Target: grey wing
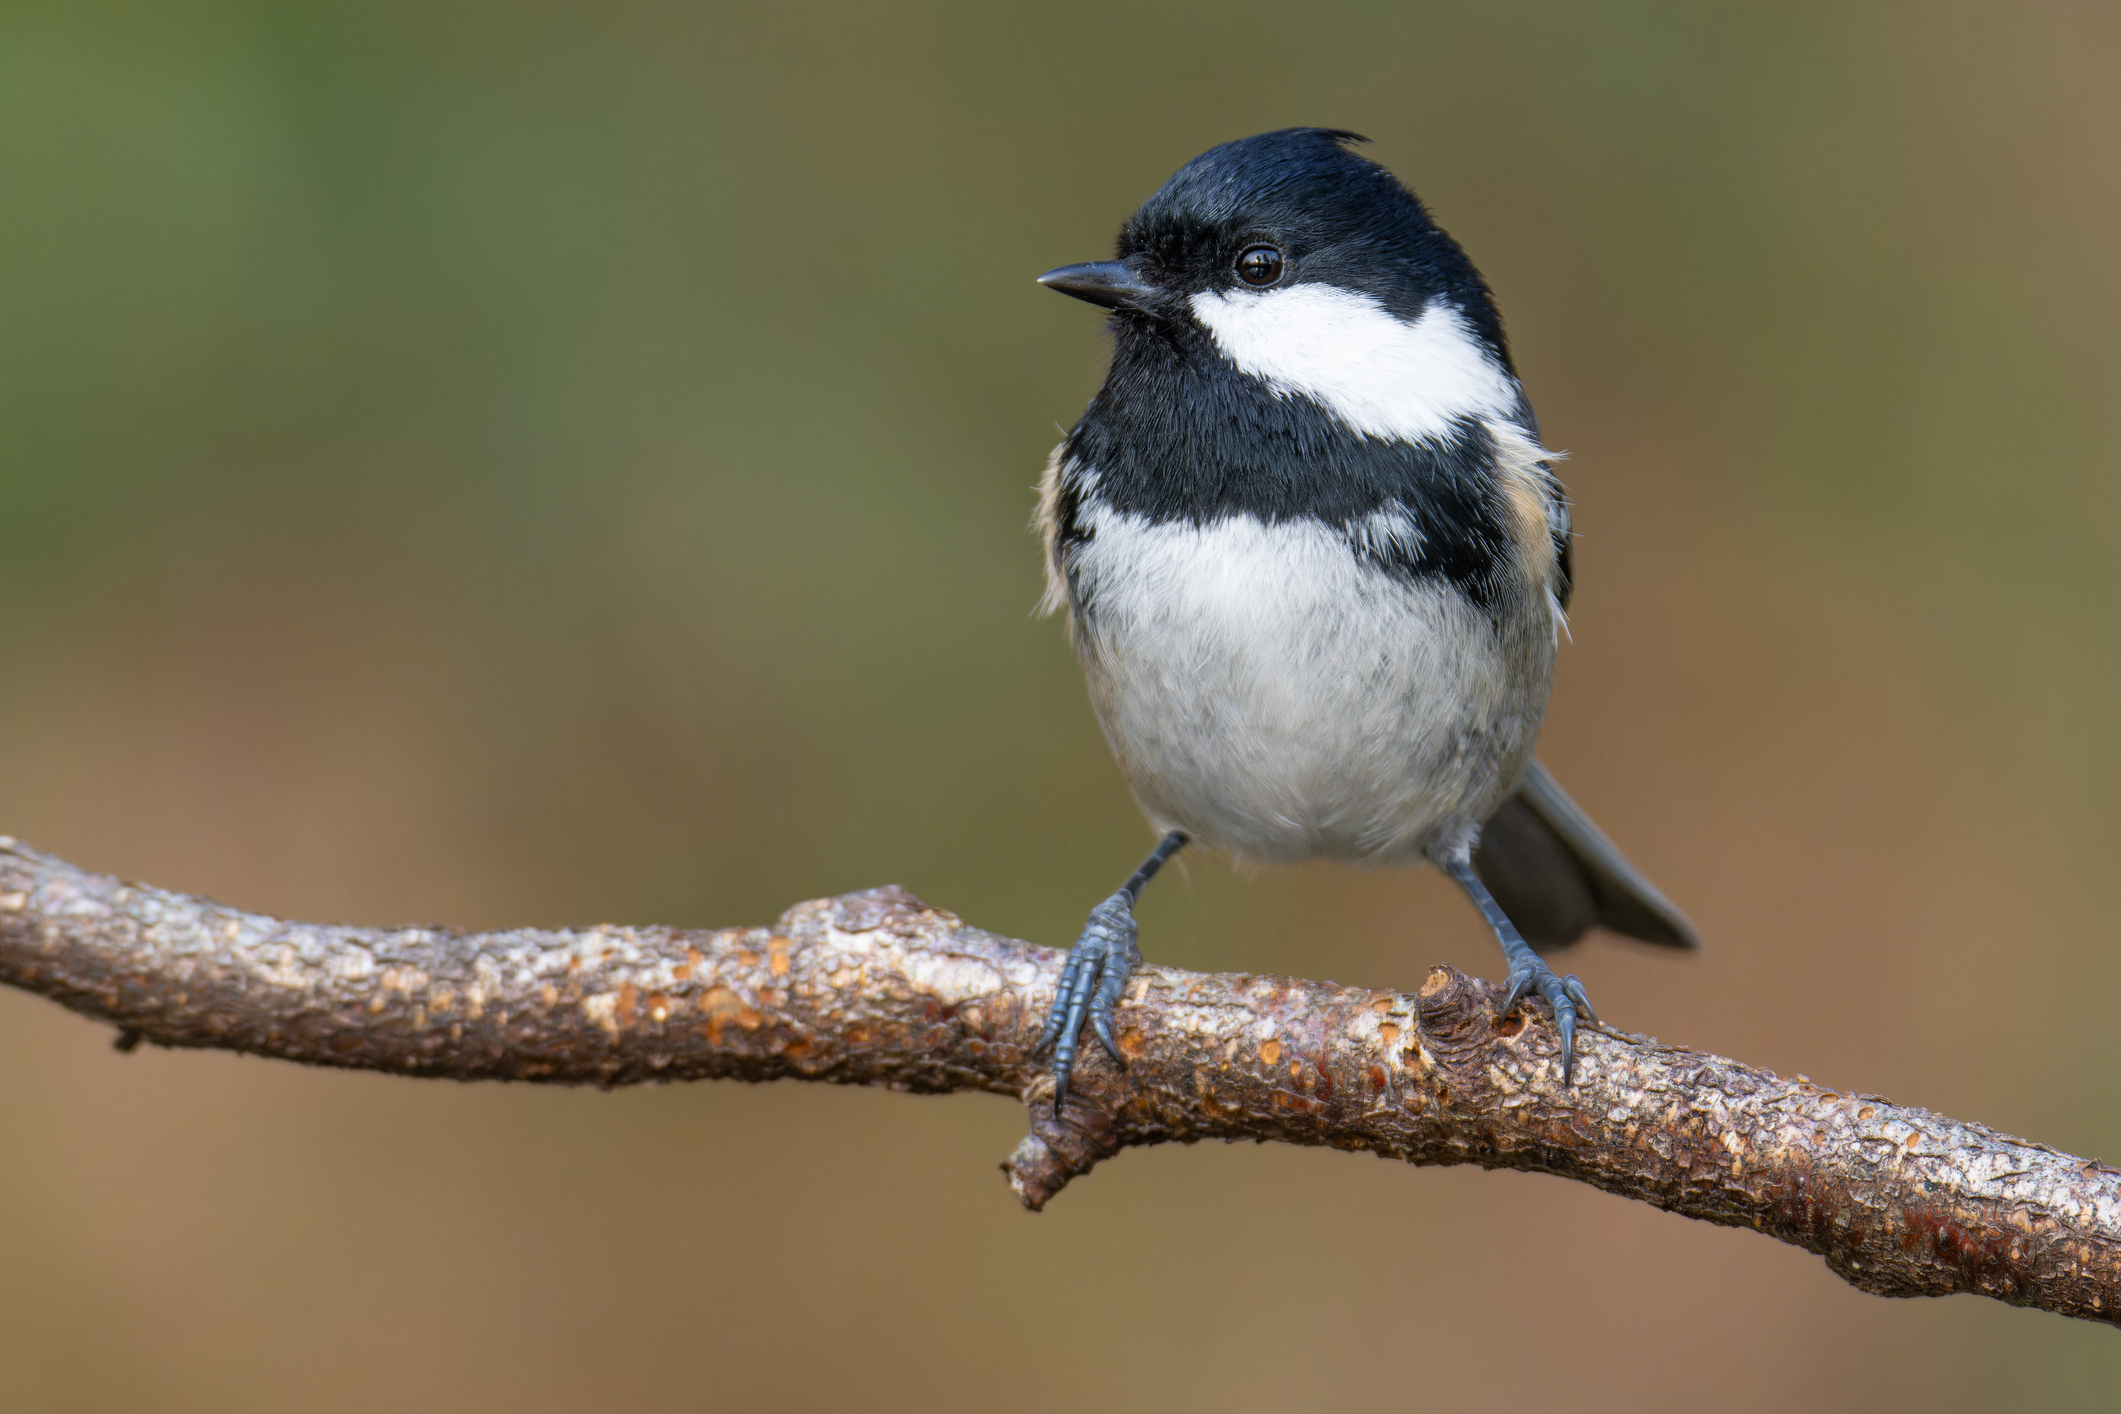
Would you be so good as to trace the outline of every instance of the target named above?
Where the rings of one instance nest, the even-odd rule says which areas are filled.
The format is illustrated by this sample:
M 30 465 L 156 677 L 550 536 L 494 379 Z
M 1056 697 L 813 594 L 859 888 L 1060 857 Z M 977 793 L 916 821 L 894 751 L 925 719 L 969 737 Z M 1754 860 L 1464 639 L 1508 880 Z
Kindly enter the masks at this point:
M 1623 856 L 1536 759 L 1519 788 L 1486 824 L 1473 858 L 1474 869 L 1530 945 L 1542 951 L 1572 944 L 1594 925 L 1668 947 L 1699 948 L 1700 938 L 1687 918 Z

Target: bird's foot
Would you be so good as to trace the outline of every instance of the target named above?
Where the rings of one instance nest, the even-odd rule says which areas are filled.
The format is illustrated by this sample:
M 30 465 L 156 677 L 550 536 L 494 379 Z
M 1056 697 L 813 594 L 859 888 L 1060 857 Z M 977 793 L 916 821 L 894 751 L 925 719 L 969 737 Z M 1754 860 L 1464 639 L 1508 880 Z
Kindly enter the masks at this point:
M 1536 991 L 1551 1004 L 1561 1043 L 1564 1088 L 1572 1084 L 1575 1034 L 1579 1014 L 1595 1026 L 1599 1020 L 1576 974 L 1558 977 L 1544 960 L 1527 950 L 1513 961 L 1507 980 L 1508 994 L 1498 1014 L 1506 1017 L 1528 992 Z
M 1113 1010 L 1140 958 L 1136 943 L 1137 929 L 1130 896 L 1123 890 L 1097 905 L 1067 959 L 1036 1052 L 1054 1048 L 1055 1114 L 1059 1115 L 1077 1058 L 1080 1035 L 1086 1020 L 1107 1054 L 1123 1069 L 1125 1064 L 1113 1034 Z

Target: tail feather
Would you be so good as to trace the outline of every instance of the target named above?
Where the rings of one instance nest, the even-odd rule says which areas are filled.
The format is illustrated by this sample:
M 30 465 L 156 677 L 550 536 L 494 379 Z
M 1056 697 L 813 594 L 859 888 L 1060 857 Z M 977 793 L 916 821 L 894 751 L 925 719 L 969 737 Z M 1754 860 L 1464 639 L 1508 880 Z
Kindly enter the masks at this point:
M 1484 828 L 1472 861 L 1476 872 L 1530 945 L 1542 951 L 1568 946 L 1594 926 L 1658 944 L 1698 949 L 1700 938 L 1687 918 L 1622 855 L 1536 759 L 1517 792 L 1505 801 Z

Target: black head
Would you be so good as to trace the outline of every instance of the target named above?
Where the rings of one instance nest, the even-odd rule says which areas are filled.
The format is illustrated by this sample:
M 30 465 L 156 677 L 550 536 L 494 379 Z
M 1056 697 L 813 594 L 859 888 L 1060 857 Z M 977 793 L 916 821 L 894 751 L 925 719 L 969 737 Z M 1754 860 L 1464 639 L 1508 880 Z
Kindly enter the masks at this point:
M 1439 297 L 1458 307 L 1477 335 L 1509 366 L 1502 326 L 1485 283 L 1454 240 L 1435 224 L 1418 198 L 1384 168 L 1350 149 L 1366 139 L 1340 129 L 1292 128 L 1222 144 L 1185 163 L 1122 227 L 1115 261 L 1060 268 L 1040 278 L 1050 287 L 1110 308 L 1130 324 L 1183 319 L 1189 297 L 1205 292 L 1265 290 L 1315 282 L 1371 294 L 1395 315 L 1411 321 Z

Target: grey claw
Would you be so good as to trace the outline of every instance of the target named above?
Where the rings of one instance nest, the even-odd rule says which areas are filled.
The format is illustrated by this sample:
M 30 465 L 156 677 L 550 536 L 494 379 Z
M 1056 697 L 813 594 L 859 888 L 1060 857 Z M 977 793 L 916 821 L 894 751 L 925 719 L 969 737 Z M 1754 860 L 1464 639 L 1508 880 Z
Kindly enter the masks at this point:
M 1561 1041 L 1564 1089 L 1569 1088 L 1573 1079 L 1574 1045 L 1577 1018 L 1574 1005 L 1564 997 L 1555 1009 L 1556 1022 Z
M 1562 979 L 1564 990 L 1580 1011 L 1593 1025 L 1602 1024 L 1594 1008 L 1590 1002 L 1580 978 L 1574 974 L 1569 974 Z
M 1123 1071 L 1126 1067 L 1126 1062 L 1117 1045 L 1109 1020 L 1101 1013 L 1093 1013 L 1090 1022 L 1093 1031 L 1107 1055 Z

